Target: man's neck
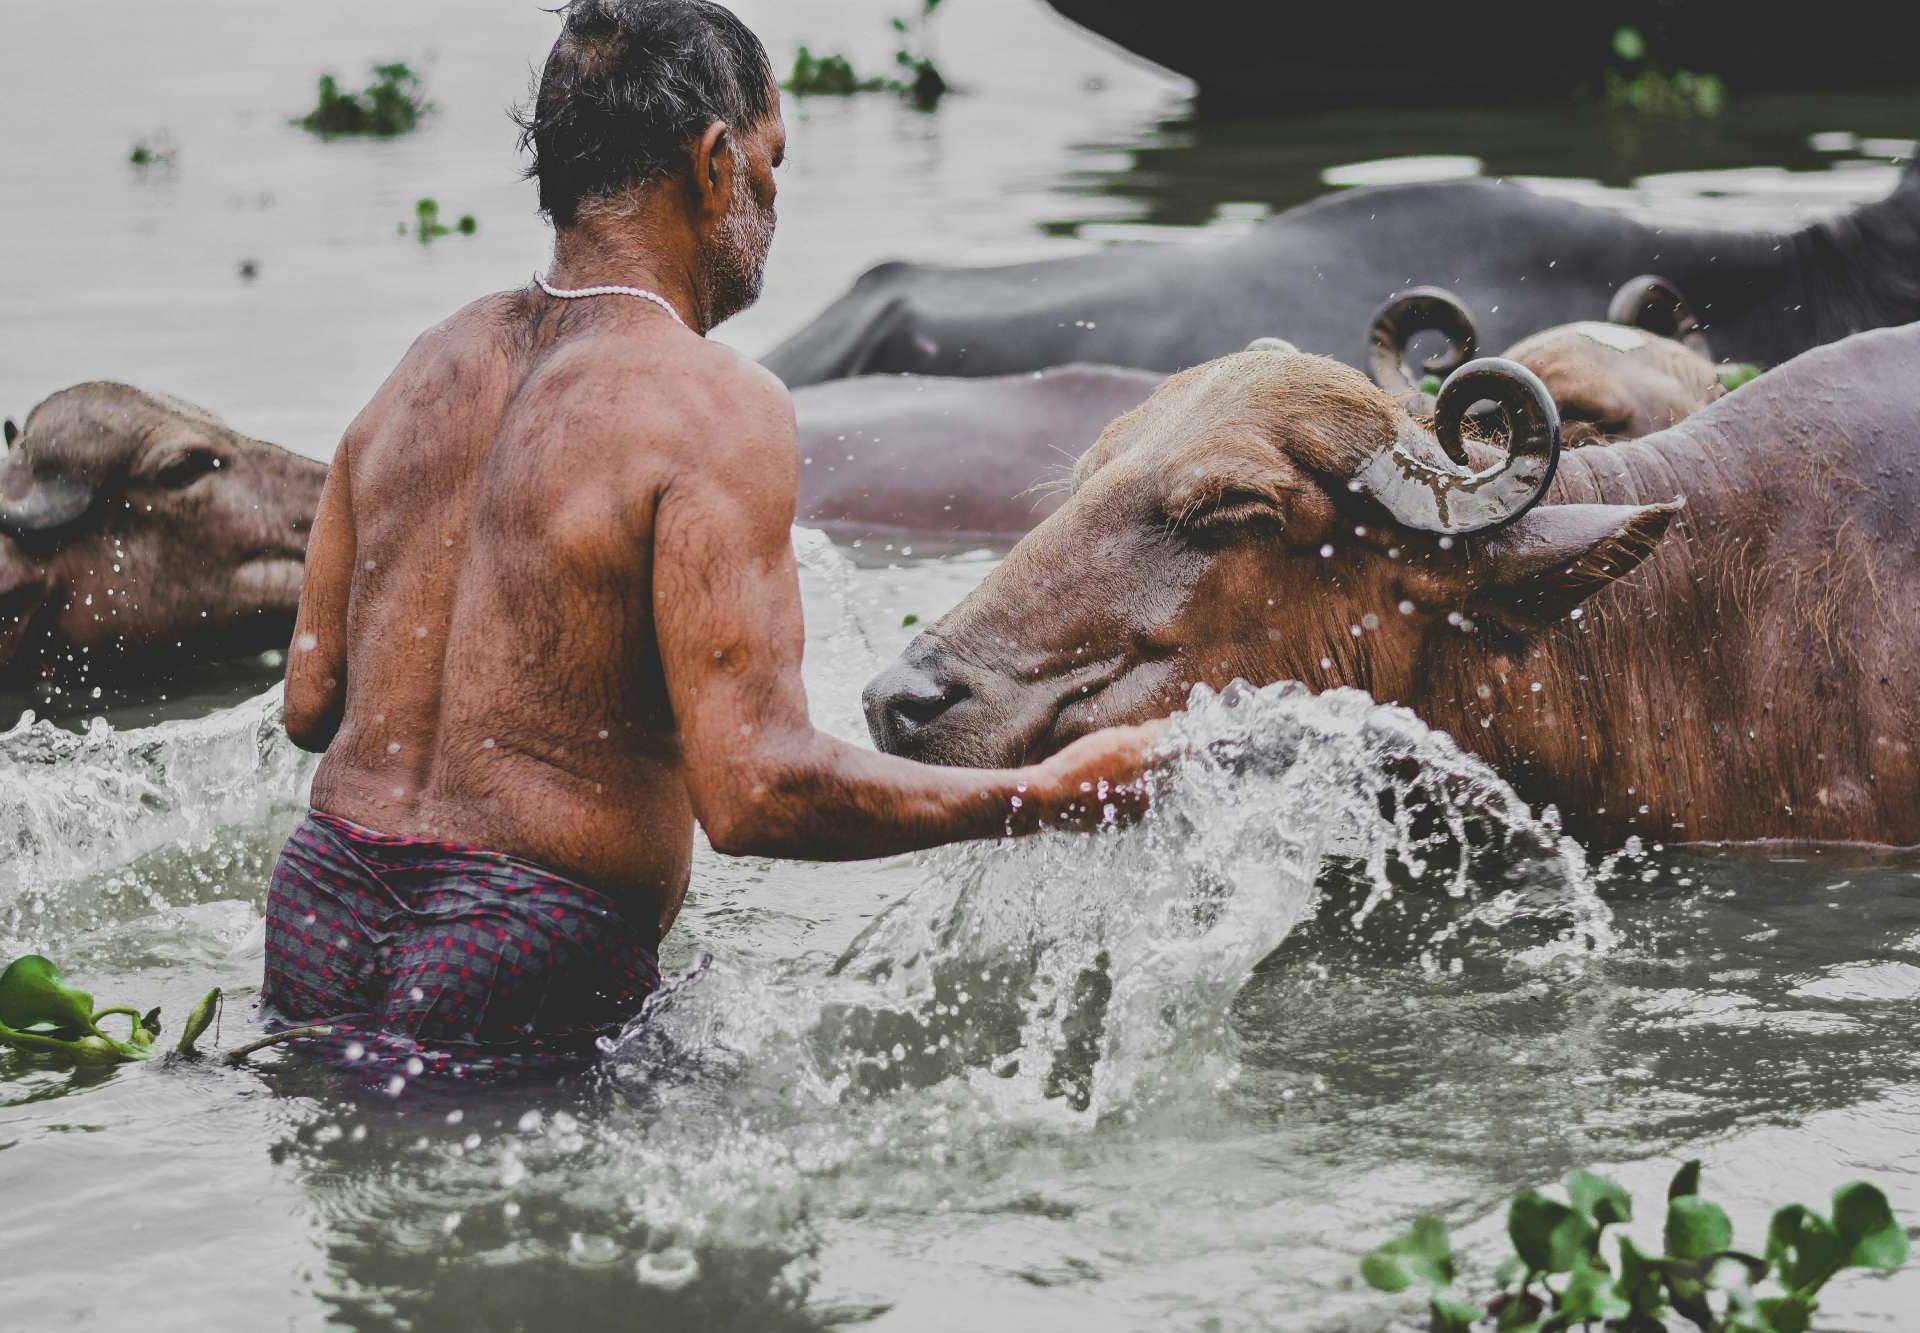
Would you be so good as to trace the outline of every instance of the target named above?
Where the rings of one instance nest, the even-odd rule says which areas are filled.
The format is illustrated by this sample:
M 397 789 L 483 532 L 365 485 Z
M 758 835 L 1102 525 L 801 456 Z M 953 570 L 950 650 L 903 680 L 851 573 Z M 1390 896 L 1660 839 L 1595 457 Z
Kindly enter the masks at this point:
M 639 288 L 653 292 L 667 301 L 693 331 L 704 336 L 710 329 L 709 304 L 684 226 L 665 226 L 658 207 L 646 206 L 631 214 L 617 216 L 606 213 L 581 217 L 574 225 L 556 232 L 553 260 L 545 279 L 553 287 L 564 290 L 614 285 Z

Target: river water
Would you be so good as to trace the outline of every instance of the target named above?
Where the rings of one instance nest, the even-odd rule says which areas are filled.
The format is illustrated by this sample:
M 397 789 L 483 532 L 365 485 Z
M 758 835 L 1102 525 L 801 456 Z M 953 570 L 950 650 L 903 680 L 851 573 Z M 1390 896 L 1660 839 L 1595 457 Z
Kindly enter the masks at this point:
M 1411 718 L 1346 695 L 1313 700 L 1282 687 L 1195 703 L 1173 792 L 1141 829 L 836 868 L 697 855 L 696 889 L 664 963 L 693 977 L 586 1082 L 513 1098 L 353 1097 L 297 1067 L 157 1066 L 72 1076 L 0 1057 L 0 1327 L 367 1328 L 1383 1329 L 1407 1311 L 1358 1289 L 1356 1258 L 1420 1210 L 1445 1213 L 1489 1268 L 1504 1197 L 1581 1164 L 1609 1168 L 1650 1202 L 1677 1160 L 1696 1155 L 1751 1244 L 1769 1207 L 1872 1177 L 1908 1218 L 1920 1207 L 1920 858 L 1827 849 L 1585 851 Z M 505 115 L 553 30 L 535 6 L 103 0 L 75 11 L 10 8 L 0 26 L 9 206 L 0 212 L 1 404 L 14 416 L 66 382 L 118 377 L 201 401 L 244 429 L 321 457 L 413 335 L 476 293 L 522 281 L 544 255 Z M 1181 85 L 1122 63 L 1023 0 L 962 0 L 938 24 L 939 58 L 965 93 L 928 118 L 877 100 L 796 107 L 768 299 L 723 334 L 760 352 L 881 257 L 980 263 L 1126 241 L 1200 242 L 1347 181 L 1477 170 L 1672 220 L 1778 224 L 1875 196 L 1914 125 L 1911 97 L 1749 101 L 1712 129 L 1634 133 L 1586 108 L 1193 125 Z M 230 670 L 192 690 L 0 736 L 0 957 L 46 950 L 101 996 L 181 1014 L 211 984 L 231 988 L 221 1042 L 251 1032 L 265 875 L 311 770 L 280 733 L 267 670 Z M 990 569 L 993 556 L 839 549 L 801 530 L 810 695 L 822 726 L 855 738 L 863 680 Z M 318 143 L 289 127 L 319 72 L 397 58 L 423 69 L 438 110 L 418 135 L 389 143 Z M 881 60 L 886 3 L 764 2 L 741 7 L 781 55 L 802 41 Z M 1920 1276 L 1834 1288 L 1825 1327 L 1910 1328 Z M 1434 792 L 1478 852 L 1383 817 L 1382 791 Z M 424 194 L 481 228 L 425 247 L 394 232 Z M 125 155 L 142 136 L 173 145 L 172 164 L 136 170 Z

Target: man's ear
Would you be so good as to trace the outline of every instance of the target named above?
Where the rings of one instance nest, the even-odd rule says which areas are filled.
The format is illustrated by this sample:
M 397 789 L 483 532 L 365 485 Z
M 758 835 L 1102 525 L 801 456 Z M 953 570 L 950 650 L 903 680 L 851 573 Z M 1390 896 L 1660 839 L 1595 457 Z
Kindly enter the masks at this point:
M 4 439 L 6 447 L 11 448 L 21 433 L 19 428 L 12 418 L 7 418 L 4 423 Z
M 733 183 L 734 157 L 729 126 L 724 121 L 713 121 L 693 143 L 690 182 L 703 211 L 717 215 L 725 213 L 731 202 Z
M 1593 594 L 1639 567 L 1654 551 L 1685 504 L 1680 501 L 1639 507 L 1586 504 L 1541 506 L 1478 545 L 1469 559 L 1467 610 L 1473 617 L 1493 620 L 1520 634 L 1556 623 Z

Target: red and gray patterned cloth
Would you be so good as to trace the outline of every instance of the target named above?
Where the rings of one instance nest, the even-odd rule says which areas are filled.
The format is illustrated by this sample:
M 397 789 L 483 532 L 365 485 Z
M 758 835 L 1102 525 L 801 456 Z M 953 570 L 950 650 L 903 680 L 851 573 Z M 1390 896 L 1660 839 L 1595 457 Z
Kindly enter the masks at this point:
M 558 1072 L 592 1058 L 598 1039 L 617 1032 L 659 987 L 656 931 L 623 915 L 606 895 L 513 857 L 449 843 L 385 835 L 315 811 L 294 831 L 275 868 L 267 907 L 264 1003 L 275 1026 L 331 1024 L 332 1036 L 302 1040 L 295 1048 L 357 1073 L 397 1093 L 409 1080 L 488 1079 Z

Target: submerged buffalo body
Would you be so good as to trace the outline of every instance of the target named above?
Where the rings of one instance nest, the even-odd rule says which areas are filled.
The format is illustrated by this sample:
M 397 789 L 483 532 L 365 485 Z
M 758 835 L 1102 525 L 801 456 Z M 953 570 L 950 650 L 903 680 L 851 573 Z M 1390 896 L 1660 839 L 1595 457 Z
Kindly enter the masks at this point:
M 1048 488 L 1042 482 L 1064 476 L 1109 421 L 1143 403 L 1163 379 L 1160 375 L 1111 367 L 1072 366 L 988 380 L 877 375 L 825 383 L 794 393 L 802 459 L 798 517 L 844 541 L 913 535 L 955 542 L 1009 542 L 1025 534 L 1063 499 L 1064 487 Z
M 1637 275 L 1657 271 L 1688 294 L 1722 357 L 1769 366 L 1848 333 L 1920 319 L 1920 169 L 1911 166 L 1888 199 L 1785 235 L 1656 228 L 1628 217 L 1481 180 L 1395 187 L 1341 194 L 1289 211 L 1241 238 L 1197 245 L 1116 247 L 1083 256 L 982 270 L 883 265 L 769 356 L 766 364 L 793 386 L 878 371 L 987 377 L 1085 361 L 1173 372 L 1234 351 L 1276 330 L 1303 348 L 1362 366 L 1369 318 L 1384 300 L 1414 284 L 1443 283 L 1474 305 L 1489 345 L 1505 347 L 1532 333 L 1604 311 L 1617 288 Z
M 0 464 L 0 679 L 76 681 L 107 680 L 166 661 L 230 658 L 285 645 L 297 609 L 306 543 L 325 473 L 325 466 L 238 434 L 199 408 L 119 384 L 90 383 L 62 391 L 36 407 L 21 430 L 6 423 L 7 454 Z
M 1611 843 L 1637 833 L 1673 840 L 1807 839 L 1920 844 L 1920 568 L 1920 325 L 1858 335 L 1798 358 L 1672 429 L 1637 441 L 1561 453 L 1556 474 L 1536 463 L 1522 469 L 1547 502 L 1480 510 L 1489 482 L 1467 475 L 1489 452 L 1425 436 L 1390 395 L 1323 358 L 1241 354 L 1174 378 L 1142 408 L 1114 423 L 1080 466 L 1072 498 L 868 689 L 869 720 L 881 748 L 933 762 L 1006 765 L 1050 752 L 1094 728 L 1173 712 L 1195 683 L 1301 681 L 1316 689 L 1350 685 L 1403 704 L 1493 764 L 1531 801 L 1557 804 L 1573 832 Z M 1537 422 L 1515 437 L 1539 458 Z

